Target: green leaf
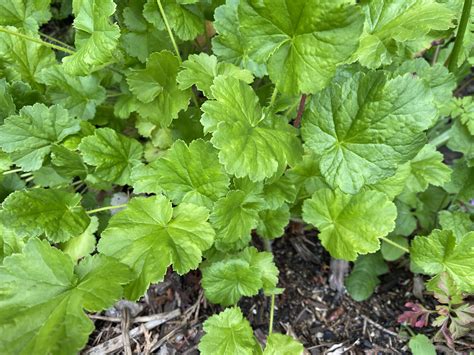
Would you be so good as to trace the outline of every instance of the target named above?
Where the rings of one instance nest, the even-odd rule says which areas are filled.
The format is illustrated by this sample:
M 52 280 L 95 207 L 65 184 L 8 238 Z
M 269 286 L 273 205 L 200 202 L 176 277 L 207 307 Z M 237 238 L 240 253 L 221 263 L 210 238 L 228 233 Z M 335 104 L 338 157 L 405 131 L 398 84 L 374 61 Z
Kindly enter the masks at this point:
M 433 94 L 436 104 L 438 108 L 446 104 L 447 101 L 451 100 L 453 91 L 456 87 L 456 80 L 454 75 L 441 63 L 435 63 L 432 67 L 424 58 L 418 58 L 413 60 L 404 62 L 396 69 L 395 74 L 400 75 L 410 74 L 418 76 L 424 84 L 430 88 Z
M 311 152 L 305 152 L 301 161 L 286 172 L 286 174 L 290 180 L 293 186 L 297 189 L 297 193 L 304 197 L 309 197 L 317 190 L 321 188 L 329 187 L 321 173 L 319 166 L 319 156 Z
M 199 345 L 199 351 L 204 355 L 232 355 L 236 354 L 243 355 L 254 355 L 259 347 L 253 335 L 252 329 L 248 321 L 244 317 L 239 307 L 233 307 L 226 310 L 207 319 L 204 323 L 203 328 L 206 334 L 202 338 Z
M 428 337 L 422 334 L 416 334 L 418 335 L 412 337 L 409 342 L 409 347 L 413 354 L 414 355 L 436 355 L 436 348 Z
M 358 73 L 339 82 L 335 82 L 329 87 L 315 95 L 303 118 L 302 125 L 302 136 L 308 148 L 321 157 L 320 168 L 322 174 L 333 188 L 338 187 L 345 192 L 356 193 L 365 184 L 373 184 L 394 174 L 399 165 L 415 157 L 426 141 L 424 131 L 431 126 L 438 117 L 431 92 L 422 82 L 408 75 L 388 80 L 383 72 L 371 72 L 366 74 Z
M 314 193 L 311 199 L 305 201 L 303 207 L 303 217 L 306 222 L 311 223 L 319 229 L 319 237 L 323 245 L 334 258 L 343 259 L 351 261 L 356 259 L 358 254 L 373 253 L 380 248 L 379 238 L 386 235 L 395 228 L 396 208 L 383 193 L 374 191 L 365 191 L 354 195 L 346 194 L 338 190 L 322 189 Z
M 21 253 L 25 243 L 23 238 L 18 236 L 13 232 L 0 224 L 0 265 L 2 265 L 5 258 L 15 253 Z
M 450 138 L 447 144 L 448 148 L 454 151 L 463 153 L 465 159 L 468 166 L 474 166 L 474 135 L 471 135 L 467 127 L 462 124 L 459 120 L 455 120 L 454 124 L 450 130 Z
M 247 193 L 240 190 L 231 191 L 224 197 L 218 200 L 215 204 L 210 219 L 212 225 L 216 231 L 216 248 L 225 250 L 232 247 L 233 244 L 239 241 L 246 243 L 250 240 L 250 232 L 258 225 L 258 213 L 263 207 L 264 202 L 262 198 L 256 195 Z
M 225 167 L 227 172 L 238 177 L 248 177 L 253 181 L 260 181 L 273 176 L 278 171 L 285 168 L 288 164 L 293 165 L 300 159 L 302 152 L 301 145 L 296 135 L 296 130 L 287 123 L 286 119 L 275 115 L 262 109 L 255 94 L 250 86 L 235 78 L 217 77 L 211 89 L 216 100 L 208 100 L 202 106 L 203 116 L 201 120 L 206 132 L 212 132 L 211 142 L 219 151 L 219 160 Z
M 16 111 L 16 107 L 12 96 L 9 92 L 9 88 L 5 79 L 0 79 L 0 124 L 3 124 L 4 119 L 9 116 L 14 114 Z
M 314 93 L 325 87 L 334 75 L 337 66 L 346 62 L 357 48 L 363 25 L 363 17 L 359 10 L 356 6 L 347 4 L 345 0 L 296 0 L 289 2 L 282 0 L 262 0 L 258 2 L 246 0 L 241 0 L 239 8 L 240 31 L 248 49 L 249 56 L 258 63 L 267 63 L 270 78 L 276 85 L 279 91 L 290 94 L 307 93 Z
M 76 353 L 86 345 L 89 336 L 95 326 L 83 311 L 96 312 L 111 306 L 122 294 L 122 285 L 128 282 L 131 276 L 130 270 L 113 259 L 100 255 L 88 257 L 75 267 L 70 257 L 52 247 L 45 241 L 34 238 L 25 246 L 22 254 L 15 254 L 5 259 L 3 266 L 0 266 L 0 292 L 2 296 L 0 303 L 0 352 L 19 354 L 43 354 Z
M 469 214 L 458 211 L 449 211 L 445 210 L 438 213 L 439 223 L 443 230 L 451 230 L 455 235 L 458 242 L 462 240 L 463 236 L 469 232 L 474 230 L 474 223 L 471 219 Z
M 177 0 L 161 0 L 164 12 L 174 33 L 181 39 L 185 41 L 194 39 L 200 34 L 204 32 L 204 20 L 197 7 L 192 5 L 187 5 L 181 1 Z M 165 25 L 158 8 L 157 0 L 148 0 L 144 7 L 144 11 L 143 14 L 146 19 L 157 28 L 161 30 L 165 30 Z
M 39 75 L 38 81 L 48 86 L 46 93 L 54 104 L 59 104 L 66 108 L 73 117 L 77 117 L 84 120 L 89 120 L 94 118 L 96 111 L 96 107 L 104 102 L 106 98 L 106 92 L 104 88 L 100 86 L 98 78 L 93 76 L 74 77 L 65 73 L 59 65 L 55 65 L 48 68 L 43 69 Z
M 392 63 L 397 57 L 407 51 L 411 55 L 429 46 L 432 39 L 429 35 L 429 31 L 441 31 L 446 30 L 453 26 L 454 12 L 433 0 L 395 0 L 391 1 L 377 0 L 362 0 L 362 8 L 366 16 L 364 31 L 361 37 L 359 47 L 353 58 L 358 59 L 361 64 L 370 68 L 375 68 Z
M 202 252 L 210 248 L 214 240 L 215 233 L 208 221 L 208 212 L 206 208 L 184 203 L 173 209 L 171 202 L 163 196 L 156 196 L 148 198 L 132 198 L 124 211 L 119 212 L 112 217 L 107 228 L 102 234 L 98 249 L 101 253 L 111 256 L 128 265 L 135 271 L 138 276 L 127 288 L 127 298 L 136 299 L 143 295 L 151 282 L 159 282 L 164 276 L 169 265 L 173 265 L 173 269 L 181 275 L 198 267 L 202 257 Z
M 40 25 L 47 22 L 51 19 L 51 14 L 49 10 L 51 0 L 33 0 L 29 1 L 17 0 L 5 0 L 0 3 L 0 25 L 4 26 L 9 25 L 17 27 L 22 27 L 28 30 L 36 31 Z
M 176 204 L 186 202 L 211 208 L 214 202 L 225 195 L 228 191 L 229 179 L 218 160 L 217 152 L 211 143 L 200 140 L 195 140 L 188 146 L 181 140 L 176 141 L 164 156 L 148 165 L 137 169 L 138 178 L 134 180 L 135 192 L 159 193 L 163 191 Z
M 263 355 L 299 355 L 303 354 L 304 350 L 303 345 L 290 336 L 277 333 L 271 333 L 268 337 L 266 346 L 264 350 Z
M 368 299 L 373 293 L 376 287 L 380 282 L 378 276 L 382 275 L 388 272 L 389 270 L 380 253 L 374 254 L 360 255 L 355 262 L 354 267 L 348 278 L 344 281 L 348 292 L 354 300 L 359 302 Z
M 38 75 L 42 70 L 56 64 L 56 60 L 53 51 L 49 48 L 40 44 L 2 32 L 0 35 L 0 57 L 4 63 L 6 76 L 9 81 L 20 80 L 25 81 L 34 88 L 38 87 L 37 81 Z M 18 32 L 17 28 L 11 27 L 6 27 L 10 31 Z M 29 34 L 35 38 L 40 40 L 39 36 Z
M 180 64 L 178 58 L 168 51 L 162 51 L 160 52 L 151 54 L 146 63 L 146 69 L 132 69 L 127 75 L 127 82 L 132 92 L 138 100 L 136 104 L 140 115 L 148 121 L 162 127 L 168 127 L 173 120 L 177 118 L 180 111 L 186 109 L 188 106 L 190 95 L 189 89 L 184 91 L 178 88 L 176 78 Z
M 120 36 L 120 30 L 117 25 L 111 23 L 109 17 L 114 14 L 116 6 L 113 0 L 90 1 L 86 0 L 73 0 L 73 11 L 75 18 L 73 25 L 76 31 L 75 38 L 76 53 L 63 59 L 64 70 L 71 75 L 86 75 L 92 72 L 100 69 L 105 65 L 113 61 L 114 52 L 118 44 L 118 40 Z
M 97 230 L 99 225 L 99 221 L 97 217 L 93 216 L 90 221 L 90 224 L 84 232 L 78 236 L 74 237 L 70 239 L 66 242 L 61 245 L 61 248 L 65 254 L 69 255 L 72 259 L 76 261 L 90 254 L 95 250 L 96 242 L 96 238 L 94 234 Z
M 288 176 L 282 176 L 275 181 L 264 185 L 263 192 L 263 196 L 267 205 L 269 209 L 277 209 L 281 207 L 286 203 L 293 203 L 296 198 L 296 187 L 292 183 Z
M 252 73 L 247 70 L 238 68 L 234 65 L 227 63 L 218 63 L 217 59 L 213 54 L 212 56 L 205 53 L 201 53 L 198 55 L 195 54 L 188 57 L 186 61 L 182 63 L 183 70 L 178 73 L 177 80 L 181 89 L 187 89 L 195 85 L 199 90 L 203 92 L 206 97 L 213 98 L 211 88 L 214 78 L 221 75 L 225 77 L 232 77 L 240 80 L 248 84 L 252 83 L 254 79 Z
M 285 227 L 288 225 L 290 218 L 290 211 L 288 205 L 284 204 L 283 206 L 277 209 L 273 210 L 268 209 L 259 212 L 259 221 L 256 229 L 258 235 L 267 239 L 274 239 L 283 236 L 285 231 Z
M 389 200 L 393 200 L 397 196 L 403 192 L 407 184 L 407 181 L 410 176 L 411 172 L 410 161 L 399 166 L 394 175 L 383 179 L 373 184 L 368 184 L 362 187 L 363 190 L 374 190 L 382 192 L 386 194 Z
M 2 205 L 2 210 L 0 210 L 0 219 L 3 225 L 13 230 L 20 236 L 34 237 L 44 235 L 52 242 L 63 242 L 68 240 L 83 233 L 90 223 L 90 219 L 81 205 L 81 195 L 68 192 L 56 189 L 45 189 L 37 188 L 37 189 L 17 191 L 8 196 Z
M 410 174 L 406 182 L 406 187 L 408 191 L 415 192 L 421 192 L 426 190 L 430 184 L 436 186 L 441 186 L 450 180 L 451 170 L 448 166 L 443 163 L 443 155 L 437 151 L 435 146 L 427 144 L 420 151 L 409 163 L 410 169 Z
M 257 63 L 249 57 L 249 51 L 246 40 L 241 34 L 238 7 L 241 0 L 227 0 L 225 4 L 215 9 L 213 25 L 219 35 L 212 37 L 212 46 L 213 52 L 219 59 L 236 65 L 249 70 L 259 78 L 267 74 L 266 68 L 265 64 Z
M 109 128 L 102 128 L 95 130 L 94 136 L 88 136 L 82 139 L 79 148 L 84 160 L 87 164 L 97 167 L 93 174 L 103 180 L 121 185 L 131 184 L 131 170 L 140 163 L 143 151 L 141 144 L 134 139 L 124 136 Z
M 428 237 L 418 236 L 413 240 L 411 250 L 411 257 L 413 262 L 420 267 L 428 274 L 433 275 L 439 274 L 445 270 L 460 287 L 461 291 L 474 292 L 474 265 L 472 261 L 474 257 L 474 232 L 467 233 L 458 243 L 453 232 L 449 231 L 434 230 Z
M 382 242 L 381 251 L 384 259 L 388 261 L 394 261 L 398 259 L 405 254 L 405 251 L 385 241 Z M 407 238 L 397 235 L 396 235 L 386 237 L 393 242 L 407 249 L 409 248 L 409 244 Z
M 51 151 L 51 146 L 56 143 L 59 143 L 69 136 L 76 133 L 80 130 L 80 121 L 69 116 L 67 110 L 57 105 L 49 107 L 38 103 L 32 106 L 27 106 L 22 108 L 17 116 L 11 116 L 4 120 L 4 124 L 0 130 L 0 147 L 9 154 L 13 162 L 25 171 L 32 171 L 37 170 L 42 166 L 44 159 Z
M 79 153 L 68 149 L 63 146 L 59 145 L 53 145 L 51 151 L 51 161 L 54 167 L 54 169 L 59 175 L 64 176 L 70 178 L 79 177 L 83 180 L 87 174 L 87 169 Z
M 474 184 L 471 182 L 474 181 L 474 167 L 467 167 L 464 159 L 460 159 L 456 160 L 452 166 L 453 171 L 452 174 L 451 181 L 447 183 L 444 187 L 449 193 L 455 193 L 457 199 L 467 202 L 471 200 L 474 195 Z

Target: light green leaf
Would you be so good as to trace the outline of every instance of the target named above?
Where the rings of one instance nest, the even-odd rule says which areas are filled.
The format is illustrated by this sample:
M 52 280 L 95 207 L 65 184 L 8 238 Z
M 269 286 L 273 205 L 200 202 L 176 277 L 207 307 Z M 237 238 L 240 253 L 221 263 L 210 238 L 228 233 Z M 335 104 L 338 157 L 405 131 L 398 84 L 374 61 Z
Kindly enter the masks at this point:
M 173 31 L 179 38 L 185 41 L 188 40 L 192 40 L 200 34 L 204 32 L 204 20 L 197 7 L 192 5 L 185 5 L 191 2 L 184 3 L 178 0 L 161 0 L 164 12 L 165 13 Z M 146 19 L 157 28 L 161 30 L 165 30 L 165 25 L 158 8 L 157 0 L 148 0 L 144 7 L 144 11 L 143 14 Z
M 42 354 L 77 353 L 86 345 L 89 334 L 95 329 L 92 321 L 88 318 L 83 309 L 92 312 L 100 311 L 112 305 L 122 294 L 122 285 L 128 282 L 131 277 L 130 269 L 113 259 L 100 255 L 88 257 L 75 267 L 71 258 L 44 241 L 34 238 L 25 247 L 22 254 L 15 254 L 5 259 L 3 266 L 0 266 L 0 292 L 2 296 L 0 303 L 0 352 L 6 354 Z
M 382 192 L 386 194 L 389 200 L 394 200 L 393 199 L 404 191 L 407 181 L 410 176 L 411 170 L 410 161 L 399 166 L 394 175 L 383 179 L 373 184 L 368 184 L 362 187 L 363 190 L 374 190 Z
M 208 212 L 206 208 L 190 204 L 181 204 L 173 209 L 171 202 L 163 196 L 155 196 L 148 198 L 133 198 L 128 204 L 127 209 L 116 214 L 112 217 L 107 228 L 102 234 L 98 249 L 101 253 L 111 256 L 128 265 L 135 271 L 138 276 L 127 288 L 127 298 L 136 299 L 143 295 L 150 283 L 161 281 L 169 265 L 173 265 L 173 269 L 182 275 L 193 269 L 197 268 L 202 258 L 202 252 L 210 248 L 214 240 L 215 233 L 208 221 Z
M 274 181 L 264 185 L 263 192 L 263 196 L 267 205 L 268 209 L 277 209 L 281 207 L 286 203 L 293 203 L 296 198 L 296 187 L 292 183 L 288 176 L 283 176 Z
M 358 59 L 361 64 L 370 68 L 375 68 L 392 63 L 397 57 L 407 51 L 412 54 L 429 46 L 432 38 L 428 35 L 430 31 L 441 31 L 446 30 L 453 26 L 452 21 L 456 15 L 450 9 L 438 3 L 434 0 L 362 0 L 361 4 L 366 17 L 364 32 L 361 38 L 359 47 L 354 56 L 354 60 Z
M 195 140 L 188 146 L 181 140 L 176 141 L 163 157 L 154 161 L 147 166 L 138 168 L 137 179 L 133 178 L 136 192 L 159 193 L 163 191 L 176 204 L 187 202 L 211 208 L 214 202 L 225 195 L 228 190 L 229 180 L 218 160 L 217 152 L 211 143 L 200 140 Z
M 447 183 L 444 187 L 447 192 L 456 194 L 456 198 L 462 201 L 470 201 L 474 195 L 474 184 L 471 182 L 474 181 L 474 167 L 467 167 L 464 159 L 456 160 L 452 166 L 453 171 L 452 174 L 451 181 Z
M 15 233 L 10 230 L 6 228 L 0 223 L 0 265 L 3 264 L 3 259 L 15 253 L 21 253 L 25 243 L 24 238 L 16 235 Z
M 303 354 L 304 350 L 303 345 L 290 336 L 277 333 L 273 333 L 268 336 L 266 346 L 264 350 L 263 355 L 299 355 Z
M 386 195 L 380 192 L 372 191 L 365 191 L 354 195 L 346 194 L 338 190 L 323 189 L 314 193 L 311 199 L 305 201 L 303 207 L 303 217 L 306 222 L 311 223 L 319 229 L 319 237 L 323 245 L 334 258 L 343 259 L 351 261 L 356 259 L 358 254 L 373 253 L 380 248 L 379 238 L 386 235 L 395 228 L 396 209 L 395 205 L 387 199 Z
M 462 124 L 459 120 L 455 120 L 454 124 L 450 130 L 450 138 L 447 145 L 451 150 L 463 153 L 465 159 L 468 166 L 474 166 L 474 135 L 471 135 L 467 127 Z
M 204 114 L 201 120 L 206 132 L 212 132 L 211 142 L 219 151 L 219 160 L 225 167 L 227 172 L 238 177 L 248 177 L 253 181 L 260 181 L 273 176 L 277 171 L 285 168 L 288 164 L 293 165 L 300 159 L 302 151 L 300 142 L 296 135 L 296 130 L 287 123 L 286 119 L 275 115 L 262 109 L 255 94 L 250 86 L 235 78 L 217 77 L 211 89 L 216 100 L 208 100 L 201 106 Z
M 263 209 L 264 202 L 262 198 L 256 195 L 239 190 L 234 191 L 230 191 L 227 195 L 216 202 L 212 213 L 210 219 L 212 225 L 216 231 L 216 241 L 218 249 L 225 249 L 232 246 L 232 244 L 241 241 L 247 243 L 250 239 L 250 231 L 258 225 L 258 212 Z
M 427 144 L 420 151 L 409 163 L 410 169 L 410 174 L 406 182 L 407 191 L 416 192 L 421 192 L 427 189 L 430 184 L 436 186 L 441 186 L 450 180 L 451 170 L 448 166 L 443 163 L 443 155 L 437 151 L 435 146 Z
M 55 65 L 48 68 L 43 69 L 39 75 L 38 80 L 47 86 L 47 94 L 54 104 L 59 104 L 68 109 L 71 116 L 86 120 L 94 118 L 96 111 L 96 107 L 105 101 L 106 96 L 106 92 L 104 88 L 100 86 L 98 78 L 93 76 L 76 77 L 66 74 L 59 65 Z
M 309 197 L 317 190 L 321 188 L 329 187 L 321 173 L 319 166 L 319 156 L 311 152 L 305 152 L 302 160 L 286 172 L 286 173 L 292 184 L 297 190 L 298 194 L 304 197 Z
M 393 245 L 385 241 L 382 242 L 381 251 L 384 259 L 388 261 L 394 261 L 398 259 L 406 252 L 400 248 Z M 407 238 L 397 235 L 389 236 L 388 235 L 387 239 L 407 249 L 409 248 L 409 244 Z
M 284 235 L 285 228 L 288 224 L 290 219 L 290 211 L 288 205 L 284 204 L 283 206 L 277 209 L 273 210 L 264 210 L 259 212 L 259 221 L 257 227 L 257 233 L 258 235 L 267 239 L 274 239 L 280 237 Z
M 248 321 L 244 317 L 239 307 L 233 307 L 226 310 L 207 319 L 204 323 L 203 328 L 206 333 L 201 340 L 199 346 L 199 351 L 204 355 L 254 355 L 259 347 L 253 335 L 252 329 Z
M 422 268 L 425 273 L 432 275 L 439 274 L 445 270 L 459 286 L 462 291 L 470 292 L 474 292 L 474 265 L 472 261 L 474 257 L 474 231 L 463 236 L 461 240 L 458 242 L 453 232 L 449 231 L 434 230 L 429 236 L 418 236 L 413 240 L 411 250 L 411 258 L 416 265 Z
M 17 191 L 9 195 L 2 205 L 2 210 L 0 210 L 0 219 L 4 226 L 13 230 L 20 236 L 34 237 L 44 235 L 53 242 L 64 242 L 75 236 L 82 234 L 86 229 L 90 222 L 89 218 L 81 205 L 81 195 L 68 192 L 56 189 L 45 189 L 37 188 L 37 189 Z
M 113 0 L 90 1 L 88 0 L 73 0 L 73 11 L 75 18 L 73 25 L 76 31 L 75 39 L 75 43 L 77 50 L 73 55 L 68 56 L 63 59 L 64 70 L 71 75 L 86 75 L 92 72 L 100 69 L 105 65 L 113 61 L 114 52 L 118 44 L 118 40 L 120 36 L 120 30 L 117 25 L 111 23 L 109 17 L 114 14 L 116 6 Z
M 310 106 L 305 112 L 302 123 L 302 135 L 307 146 L 315 153 L 321 156 L 320 165 L 321 173 L 332 187 L 338 187 L 345 192 L 356 193 L 365 184 L 373 184 L 394 174 L 399 165 L 415 157 L 426 141 L 424 131 L 431 126 L 438 117 L 431 92 L 422 82 L 408 75 L 387 80 L 383 72 L 371 72 L 366 74 L 358 73 L 339 82 L 335 82 L 329 87 L 314 96 Z
M 361 255 L 357 258 L 352 271 L 345 281 L 345 283 L 348 292 L 354 300 L 359 302 L 368 299 L 373 293 L 376 287 L 380 282 L 378 276 L 382 275 L 388 272 L 388 268 L 380 253 L 374 253 L 376 254 Z
M 465 234 L 469 232 L 474 230 L 474 223 L 471 219 L 469 214 L 458 211 L 449 211 L 445 210 L 438 213 L 439 223 L 443 230 L 451 230 L 455 234 L 457 242 L 460 242 Z
M 50 48 L 28 40 L 1 32 L 0 35 L 0 57 L 4 63 L 6 76 L 9 81 L 20 80 L 25 81 L 34 88 L 38 88 L 37 80 L 38 74 L 44 69 L 57 63 L 53 52 Z M 11 27 L 6 27 L 10 31 L 18 32 L 17 28 Z M 35 38 L 40 39 L 39 36 L 29 34 Z
M 213 25 L 219 35 L 212 37 L 212 46 L 213 52 L 219 59 L 236 65 L 249 70 L 259 78 L 267 74 L 266 65 L 257 63 L 249 57 L 249 52 L 245 38 L 241 35 L 238 8 L 240 0 L 227 0 L 225 4 L 215 9 Z
M 42 166 L 44 159 L 51 151 L 51 146 L 56 143 L 59 143 L 69 136 L 76 133 L 80 130 L 80 121 L 69 116 L 67 110 L 57 105 L 49 107 L 38 103 L 32 106 L 27 106 L 22 108 L 17 116 L 11 116 L 4 120 L 4 124 L 0 130 L 0 147 L 9 154 L 13 162 L 25 171 L 32 171 L 37 170 Z
M 103 180 L 121 185 L 131 184 L 131 170 L 139 164 L 143 151 L 141 144 L 134 139 L 124 136 L 109 128 L 101 128 L 94 131 L 94 135 L 83 138 L 79 147 L 84 160 L 88 164 L 96 167 L 94 174 L 98 177 Z
M 9 116 L 14 114 L 16 110 L 16 107 L 12 96 L 9 92 L 9 87 L 5 79 L 0 79 L 0 124 L 3 124 L 4 119 Z
M 84 232 L 78 236 L 74 237 L 70 239 L 66 242 L 61 245 L 61 248 L 65 254 L 69 255 L 72 259 L 76 261 L 90 254 L 94 251 L 96 244 L 96 238 L 94 234 L 97 230 L 99 225 L 99 221 L 97 217 L 93 216 L 90 220 L 90 224 Z
M 195 85 L 199 90 L 203 92 L 206 97 L 213 98 L 211 88 L 214 78 L 220 75 L 227 77 L 232 77 L 241 80 L 247 84 L 251 84 L 254 78 L 250 71 L 236 67 L 237 66 L 227 63 L 218 63 L 217 58 L 213 55 L 209 55 L 205 53 L 201 53 L 198 55 L 194 54 L 188 57 L 186 61 L 182 63 L 183 70 L 178 73 L 177 80 L 181 89 L 187 89 Z
M 17 27 L 22 27 L 28 30 L 34 31 L 38 29 L 39 25 L 48 22 L 51 17 L 51 14 L 49 10 L 51 0 L 31 0 L 27 1 L 21 0 L 3 0 L 0 4 L 0 25 L 4 26 L 9 25 Z
M 414 355 L 436 355 L 436 348 L 428 337 L 422 334 L 416 334 L 418 335 L 412 337 L 409 342 L 409 347 L 413 354 Z
M 173 120 L 177 118 L 180 111 L 186 109 L 188 105 L 190 96 L 189 90 L 184 91 L 178 88 L 176 78 L 180 64 L 178 58 L 168 51 L 162 51 L 160 52 L 151 54 L 146 63 L 146 69 L 139 69 L 131 70 L 127 76 L 127 82 L 132 92 L 138 99 L 137 104 L 138 111 L 142 117 L 154 124 L 164 127 L 168 127 Z
M 363 25 L 363 16 L 357 7 L 342 0 L 295 0 L 290 2 L 283 0 L 262 0 L 258 2 L 246 0 L 240 0 L 239 10 L 240 31 L 248 49 L 249 56 L 258 63 L 267 63 L 270 78 L 276 85 L 279 91 L 290 94 L 307 93 L 314 93 L 325 87 L 334 75 L 337 66 L 346 62 L 357 48 Z

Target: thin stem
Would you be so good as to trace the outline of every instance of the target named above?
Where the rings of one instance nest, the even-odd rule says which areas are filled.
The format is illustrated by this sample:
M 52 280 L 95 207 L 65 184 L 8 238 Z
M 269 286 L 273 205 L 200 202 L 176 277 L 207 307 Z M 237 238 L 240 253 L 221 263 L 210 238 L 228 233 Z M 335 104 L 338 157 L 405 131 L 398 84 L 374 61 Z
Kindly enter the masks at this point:
M 447 130 L 430 141 L 429 144 L 439 147 L 443 145 L 449 140 L 450 136 L 450 129 Z
M 159 8 L 159 10 L 164 22 L 168 33 L 177 56 L 181 65 L 182 61 L 178 47 L 175 39 L 170 26 L 164 10 L 160 0 L 157 0 L 157 4 Z
M 396 243 L 389 239 L 384 237 L 381 237 L 381 239 L 389 244 L 398 248 L 401 250 L 402 250 L 407 253 L 410 253 L 409 249 L 402 246 L 397 243 Z
M 457 68 L 457 64 L 459 55 L 461 51 L 463 45 L 463 41 L 468 24 L 470 18 L 470 14 L 472 5 L 472 0 L 465 0 L 459 25 L 454 45 L 451 54 L 448 58 L 445 64 L 448 68 L 450 72 L 454 72 Z
M 6 175 L 13 174 L 19 172 L 23 171 L 22 170 L 21 168 L 16 168 L 18 169 L 14 169 L 3 172 L 2 175 Z
M 31 172 L 25 172 L 27 173 L 20 174 L 21 179 L 22 178 L 28 177 L 34 174 Z
M 41 32 L 39 32 L 40 36 L 41 36 L 49 40 L 50 41 L 55 42 L 63 47 L 68 48 L 72 50 L 74 50 L 74 47 L 62 41 L 48 35 Z
M 432 67 L 433 66 L 435 65 L 438 59 L 440 53 L 441 47 L 441 45 L 437 45 L 435 49 L 435 50 L 431 63 Z
M 43 41 L 40 39 L 29 36 L 18 32 L 9 30 L 3 27 L 0 27 L 0 32 L 2 32 L 15 36 L 25 39 L 29 41 L 34 42 L 47 47 L 64 52 L 65 53 L 72 54 L 76 53 L 74 51 L 67 48 Z
M 108 206 L 95 209 L 87 211 L 85 212 L 88 214 L 92 214 L 104 211 L 116 209 L 123 208 L 127 206 L 127 204 L 122 204 L 120 205 Z
M 272 294 L 271 297 L 271 307 L 270 311 L 269 328 L 269 335 L 272 334 L 273 330 L 274 314 L 275 296 L 275 294 Z
M 275 86 L 273 91 L 272 94 L 269 105 L 268 107 L 271 108 L 274 104 L 276 100 L 278 92 L 278 90 L 276 86 Z

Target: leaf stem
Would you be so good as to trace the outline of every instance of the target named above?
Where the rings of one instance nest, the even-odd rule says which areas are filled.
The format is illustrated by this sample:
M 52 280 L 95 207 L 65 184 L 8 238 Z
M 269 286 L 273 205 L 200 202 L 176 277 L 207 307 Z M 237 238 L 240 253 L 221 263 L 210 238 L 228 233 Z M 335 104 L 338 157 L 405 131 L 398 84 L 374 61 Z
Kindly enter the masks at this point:
M 269 328 L 269 335 L 272 334 L 273 330 L 274 314 L 275 296 L 275 294 L 272 294 L 271 297 L 271 306 L 270 311 Z
M 76 52 L 72 50 L 67 48 L 43 41 L 40 39 L 29 36 L 15 31 L 12 31 L 6 28 L 2 27 L 0 27 L 0 32 L 6 33 L 10 35 L 16 36 L 27 40 L 33 42 L 37 43 L 44 46 L 70 54 L 74 54 Z
M 402 250 L 407 253 L 410 253 L 409 249 L 402 246 L 385 237 L 381 237 L 380 239 L 381 239 L 389 244 L 398 248 L 401 250 Z
M 157 4 L 159 8 L 159 10 L 164 22 L 168 33 L 177 56 L 180 62 L 181 65 L 182 61 L 178 47 L 175 39 L 170 26 L 163 7 L 161 3 L 161 0 L 157 0 Z
M 301 98 L 298 109 L 297 115 L 293 123 L 293 126 L 298 129 L 301 123 L 302 116 L 304 112 L 307 95 L 305 94 L 304 93 L 301 97 Z
M 123 208 L 127 206 L 127 204 L 122 204 L 120 205 L 108 206 L 95 209 L 86 211 L 87 214 L 92 214 L 104 211 L 116 209 Z
M 439 147 L 445 144 L 450 138 L 450 134 L 451 129 L 448 129 L 448 130 L 439 135 L 430 141 L 429 140 L 429 144 Z
M 276 86 L 275 86 L 273 91 L 272 94 L 268 108 L 271 108 L 274 104 L 276 100 L 278 92 L 278 90 Z
M 39 32 L 39 35 L 50 41 L 55 42 L 63 47 L 68 48 L 72 50 L 74 50 L 74 47 L 64 42 L 46 34 L 41 32 Z
M 468 24 L 470 18 L 470 14 L 472 5 L 472 0 L 465 0 L 459 25 L 453 48 L 451 54 L 448 58 L 445 64 L 448 68 L 450 72 L 454 72 L 457 68 L 457 64 L 459 55 L 461 51 L 465 34 Z
M 13 174 L 19 172 L 23 171 L 22 170 L 21 168 L 16 168 L 18 169 L 14 169 L 3 172 L 2 175 L 6 175 Z

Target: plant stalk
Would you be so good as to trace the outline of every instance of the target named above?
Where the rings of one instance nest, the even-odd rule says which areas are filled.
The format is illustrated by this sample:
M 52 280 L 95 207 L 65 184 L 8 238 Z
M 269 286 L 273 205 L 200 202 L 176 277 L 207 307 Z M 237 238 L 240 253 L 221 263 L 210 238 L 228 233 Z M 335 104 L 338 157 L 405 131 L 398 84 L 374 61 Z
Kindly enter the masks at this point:
M 275 296 L 275 294 L 272 294 L 271 297 L 271 305 L 270 312 L 269 329 L 269 335 L 272 334 L 273 330 L 274 314 Z
M 2 175 L 6 175 L 13 174 L 19 172 L 23 171 L 22 170 L 21 168 L 16 168 L 18 169 L 14 169 L 3 172 Z
M 108 206 L 99 208 L 91 210 L 86 211 L 87 214 L 92 214 L 104 211 L 116 209 L 123 208 L 127 206 L 127 204 L 120 204 L 122 205 Z
M 73 54 L 76 52 L 72 50 L 67 48 L 43 41 L 40 39 L 36 38 L 17 32 L 9 30 L 3 27 L 0 27 L 0 32 L 6 33 L 10 35 L 16 36 L 41 45 L 60 51 L 65 52 L 63 53 Z
M 470 14 L 472 5 L 472 0 L 465 0 L 459 25 L 453 48 L 451 54 L 448 58 L 445 64 L 448 68 L 450 72 L 454 72 L 457 68 L 457 64 L 458 60 L 462 47 L 465 34 L 468 24 L 470 18 Z
M 450 136 L 450 130 L 452 129 L 448 129 L 448 130 L 439 135 L 430 141 L 429 140 L 429 144 L 439 147 L 443 145 L 449 140 Z
M 401 250 L 402 250 L 407 253 L 410 253 L 409 249 L 402 246 L 397 243 L 396 243 L 389 239 L 384 237 L 381 237 L 381 239 L 389 244 L 398 248 Z
M 273 91 L 272 94 L 268 108 L 274 107 L 273 106 L 276 100 L 278 94 L 278 90 L 276 86 L 275 86 Z

